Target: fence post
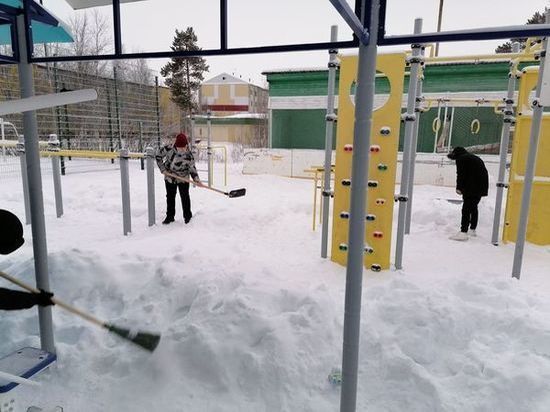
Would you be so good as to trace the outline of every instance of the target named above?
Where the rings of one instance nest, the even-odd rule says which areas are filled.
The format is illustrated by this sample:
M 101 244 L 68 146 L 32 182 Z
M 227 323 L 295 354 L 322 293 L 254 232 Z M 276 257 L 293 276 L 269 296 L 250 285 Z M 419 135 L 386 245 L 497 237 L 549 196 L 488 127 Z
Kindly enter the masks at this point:
M 142 153 L 143 153 L 143 124 L 140 120 L 139 125 L 139 152 Z M 144 170 L 144 157 L 140 158 L 140 166 L 141 170 Z
M 118 83 L 118 79 L 117 70 L 116 66 L 114 67 L 113 68 L 114 75 L 115 97 L 115 109 L 117 124 L 117 132 L 118 136 L 119 150 L 123 149 L 122 148 L 122 134 L 121 125 L 120 110 L 119 106 Z
M 63 208 L 62 193 L 61 182 L 60 161 L 59 156 L 55 155 L 51 155 L 52 165 L 52 169 L 54 188 L 55 199 L 56 209 L 56 215 L 59 219 L 63 214 Z M 56 134 L 49 134 L 48 150 L 51 152 L 59 152 L 60 148 L 60 143 Z
M 130 196 L 129 171 L 129 153 L 128 149 L 120 149 L 120 160 L 121 182 L 122 201 L 123 223 L 123 234 L 126 235 L 131 232 L 131 219 Z
M 208 186 L 211 187 L 212 185 L 213 178 L 212 169 L 212 160 L 211 137 L 211 112 L 210 108 L 207 112 L 207 159 L 208 165 L 207 163 L 208 179 Z
M 19 139 L 16 148 L 18 154 L 20 159 L 21 172 L 22 180 L 23 192 L 25 211 L 25 224 L 29 225 L 31 220 L 30 215 L 30 207 L 29 196 L 28 181 L 26 160 L 25 151 L 24 135 L 19 135 Z
M 148 205 L 148 225 L 152 227 L 155 223 L 155 186 L 154 177 L 155 155 L 155 150 L 151 147 L 146 147 L 147 171 L 147 183 Z
M 160 148 L 161 144 L 161 140 L 160 119 L 160 109 L 159 88 L 159 83 L 158 76 L 155 76 L 155 91 L 156 103 L 157 125 L 157 147 Z

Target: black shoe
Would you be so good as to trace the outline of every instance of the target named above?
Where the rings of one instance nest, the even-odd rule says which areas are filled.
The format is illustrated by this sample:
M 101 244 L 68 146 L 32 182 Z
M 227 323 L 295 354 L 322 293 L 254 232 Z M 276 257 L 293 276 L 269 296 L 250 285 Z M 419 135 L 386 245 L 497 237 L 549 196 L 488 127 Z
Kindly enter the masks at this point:
M 184 218 L 185 225 L 186 223 L 187 225 L 190 221 L 192 217 L 192 213 L 190 216 Z
M 169 224 L 175 221 L 174 218 L 172 218 L 166 217 L 164 221 L 163 220 L 162 224 Z

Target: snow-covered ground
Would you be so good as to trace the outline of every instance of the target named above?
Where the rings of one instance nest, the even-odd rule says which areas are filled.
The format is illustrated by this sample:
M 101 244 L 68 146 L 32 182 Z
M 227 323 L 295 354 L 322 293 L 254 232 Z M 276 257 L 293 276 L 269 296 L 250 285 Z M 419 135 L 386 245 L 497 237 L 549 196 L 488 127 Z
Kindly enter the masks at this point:
M 119 170 L 75 172 L 63 177 L 64 217 L 56 219 L 50 174 L 44 173 L 44 190 L 51 286 L 57 297 L 113 323 L 163 332 L 160 345 L 152 355 L 109 334 L 54 306 L 55 337 L 59 360 L 55 368 L 40 377 L 41 388 L 19 386 L 23 402 L 44 407 L 63 406 L 65 411 L 337 411 L 340 390 L 329 383 L 326 376 L 341 363 L 345 268 L 320 257 L 320 231 L 311 232 L 312 181 L 264 175 L 242 176 L 242 164 L 231 165 L 228 188 L 247 187 L 247 196 L 233 200 L 201 188 L 191 190 L 194 219 L 184 226 L 179 203 L 177 221 L 169 226 L 160 225 L 164 212 L 164 190 L 160 173 L 156 173 L 157 226 L 147 227 L 146 178 L 136 163 L 131 165 L 132 234 L 123 237 Z M 359 372 L 358 411 L 548 411 L 550 403 L 550 248 L 527 246 L 521 281 L 511 279 L 513 244 L 496 247 L 490 244 L 493 196 L 481 201 L 479 236 L 461 244 L 447 239 L 457 228 L 460 206 L 436 199 L 454 196 L 453 188 L 416 186 L 412 231 L 405 241 L 404 271 L 365 272 Z M 37 311 L 0 312 L 0 356 L 24 346 L 39 346 Z M 31 232 L 25 227 L 26 244 L 14 254 L 0 258 L 0 269 L 30 283 L 34 283 Z M 1 179 L 0 207 L 24 216 L 19 176 L 8 176 Z

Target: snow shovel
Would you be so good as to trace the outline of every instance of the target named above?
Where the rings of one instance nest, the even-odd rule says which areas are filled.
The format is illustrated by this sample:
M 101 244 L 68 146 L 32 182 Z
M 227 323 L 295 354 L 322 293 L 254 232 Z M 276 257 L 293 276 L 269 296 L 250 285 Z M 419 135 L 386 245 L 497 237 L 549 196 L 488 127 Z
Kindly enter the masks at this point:
M 148 332 L 138 331 L 120 327 L 110 323 L 104 322 L 87 313 L 83 312 L 76 308 L 54 297 L 51 298 L 53 303 L 74 314 L 75 314 L 88 321 L 106 329 L 122 338 L 127 340 L 151 352 L 155 350 L 159 343 L 161 335 Z M 1 277 L 9 281 L 30 292 L 39 293 L 40 291 L 33 287 L 1 271 L 0 272 L 0 277 Z
M 200 187 L 217 192 L 218 193 L 228 196 L 229 198 L 233 198 L 245 196 L 247 190 L 244 188 L 232 190 L 228 192 L 208 186 L 203 185 L 198 187 Z M 163 174 L 172 178 L 192 184 L 196 184 L 196 183 L 186 178 L 179 176 L 173 174 L 168 172 L 164 172 Z

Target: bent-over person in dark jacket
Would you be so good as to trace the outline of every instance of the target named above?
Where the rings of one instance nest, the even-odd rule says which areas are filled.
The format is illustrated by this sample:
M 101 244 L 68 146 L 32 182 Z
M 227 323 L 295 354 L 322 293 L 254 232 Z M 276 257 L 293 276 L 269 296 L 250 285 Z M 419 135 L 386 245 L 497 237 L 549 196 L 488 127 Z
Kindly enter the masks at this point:
M 0 310 L 12 310 L 32 308 L 35 305 L 47 306 L 55 304 L 51 300 L 53 294 L 40 289 L 40 293 L 32 293 L 8 289 L 4 288 L 0 288 Z M 19 219 L 12 213 L 6 210 L 0 210 L 0 254 L 6 255 L 18 249 L 24 243 L 23 232 L 23 227 Z
M 186 224 L 192 219 L 191 203 L 189 193 L 189 182 L 177 179 L 167 174 L 175 175 L 188 180 L 191 178 L 195 184 L 202 186 L 196 169 L 193 155 L 189 149 L 187 137 L 184 133 L 180 133 L 176 137 L 175 143 L 171 145 L 166 145 L 160 148 L 156 155 L 156 161 L 160 170 L 165 176 L 165 180 L 167 207 L 166 217 L 162 224 L 169 224 L 175 221 L 175 200 L 177 191 L 179 190 L 183 211 L 184 220 Z
M 462 241 L 467 240 L 469 229 L 471 236 L 476 236 L 476 230 L 478 222 L 478 205 L 482 197 L 487 196 L 488 192 L 488 172 L 482 159 L 475 155 L 468 152 L 464 147 L 456 147 L 447 155 L 449 159 L 456 161 L 457 173 L 456 193 L 463 196 L 463 201 L 460 232 L 450 237 L 450 239 Z

